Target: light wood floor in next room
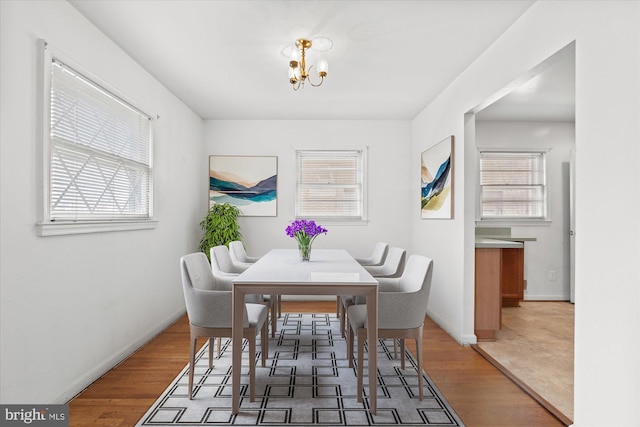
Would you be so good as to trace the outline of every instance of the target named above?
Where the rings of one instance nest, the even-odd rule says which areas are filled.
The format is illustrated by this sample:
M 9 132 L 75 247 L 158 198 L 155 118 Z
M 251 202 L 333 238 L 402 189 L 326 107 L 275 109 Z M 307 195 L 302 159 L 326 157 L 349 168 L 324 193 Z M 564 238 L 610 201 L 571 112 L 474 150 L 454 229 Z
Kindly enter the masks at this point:
M 562 423 L 470 347 L 460 345 L 427 317 L 425 324 L 423 346 L 423 362 L 425 370 L 467 427 L 513 427 L 517 426 L 536 427 L 560 427 Z M 90 426 L 131 427 L 136 423 L 188 362 L 189 354 L 189 334 L 188 319 L 184 316 L 126 360 L 99 379 L 70 402 L 70 426 Z M 283 302 L 283 312 L 335 312 L 335 301 L 309 302 Z M 412 352 L 416 349 L 409 342 L 407 346 Z
M 502 329 L 496 333 L 496 342 L 481 342 L 475 347 L 508 376 L 516 382 L 567 425 L 572 424 L 573 414 L 574 379 L 574 305 L 568 302 L 556 301 L 523 301 L 520 307 L 511 307 L 503 308 Z

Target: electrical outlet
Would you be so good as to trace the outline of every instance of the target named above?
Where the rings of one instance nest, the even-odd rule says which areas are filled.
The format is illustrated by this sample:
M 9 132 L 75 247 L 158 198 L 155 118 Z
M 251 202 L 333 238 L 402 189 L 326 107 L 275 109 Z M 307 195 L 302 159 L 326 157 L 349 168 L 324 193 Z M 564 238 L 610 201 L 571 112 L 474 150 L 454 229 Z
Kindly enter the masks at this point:
M 557 279 L 557 274 L 555 270 L 550 270 L 548 274 L 548 280 L 551 281 L 556 281 Z

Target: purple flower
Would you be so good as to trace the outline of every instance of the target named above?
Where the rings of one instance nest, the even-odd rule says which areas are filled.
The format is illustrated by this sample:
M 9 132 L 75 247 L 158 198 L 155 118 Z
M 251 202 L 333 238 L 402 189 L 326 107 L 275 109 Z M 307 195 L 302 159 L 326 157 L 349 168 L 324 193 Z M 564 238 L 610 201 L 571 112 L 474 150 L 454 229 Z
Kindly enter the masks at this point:
M 285 230 L 288 236 L 296 239 L 300 245 L 310 246 L 313 241 L 319 234 L 328 232 L 328 230 L 321 226 L 316 224 L 313 220 L 309 221 L 305 219 L 300 219 L 292 222 Z

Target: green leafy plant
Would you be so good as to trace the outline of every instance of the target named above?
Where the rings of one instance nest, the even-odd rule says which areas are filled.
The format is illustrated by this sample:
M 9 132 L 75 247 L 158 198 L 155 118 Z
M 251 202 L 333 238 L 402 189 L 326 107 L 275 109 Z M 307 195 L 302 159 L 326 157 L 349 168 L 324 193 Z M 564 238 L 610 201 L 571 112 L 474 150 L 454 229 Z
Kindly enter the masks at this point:
M 204 219 L 200 223 L 200 227 L 203 229 L 204 233 L 200 243 L 200 249 L 209 259 L 210 255 L 210 248 L 220 245 L 227 245 L 232 241 L 241 240 L 242 237 L 237 219 L 240 214 L 239 208 L 226 203 L 212 205 Z

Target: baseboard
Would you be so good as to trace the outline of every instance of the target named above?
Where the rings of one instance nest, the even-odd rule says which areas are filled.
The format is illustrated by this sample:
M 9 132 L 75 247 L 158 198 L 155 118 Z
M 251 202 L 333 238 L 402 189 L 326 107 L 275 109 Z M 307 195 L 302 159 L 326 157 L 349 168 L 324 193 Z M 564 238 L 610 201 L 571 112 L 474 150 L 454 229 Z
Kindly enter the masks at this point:
M 337 296 L 333 295 L 282 295 L 282 300 L 285 301 L 335 301 Z
M 477 336 L 474 334 L 463 334 L 462 336 L 462 340 L 461 344 L 466 345 L 473 345 L 477 344 Z
M 56 404 L 63 404 L 67 403 L 110 370 L 117 366 L 143 346 L 150 341 L 183 316 L 187 311 L 183 308 L 172 315 L 165 321 L 150 330 L 139 339 L 124 348 L 102 363 L 97 366 L 74 382 L 61 394 L 51 403 Z
M 433 313 L 429 310 L 427 310 L 427 315 L 441 328 L 446 332 L 461 345 L 468 345 L 476 343 L 476 339 L 475 335 L 466 335 L 468 334 L 461 335 L 456 332 L 441 318 Z
M 567 295 L 526 295 L 525 293 L 524 297 L 524 301 L 569 301 L 571 296 Z

